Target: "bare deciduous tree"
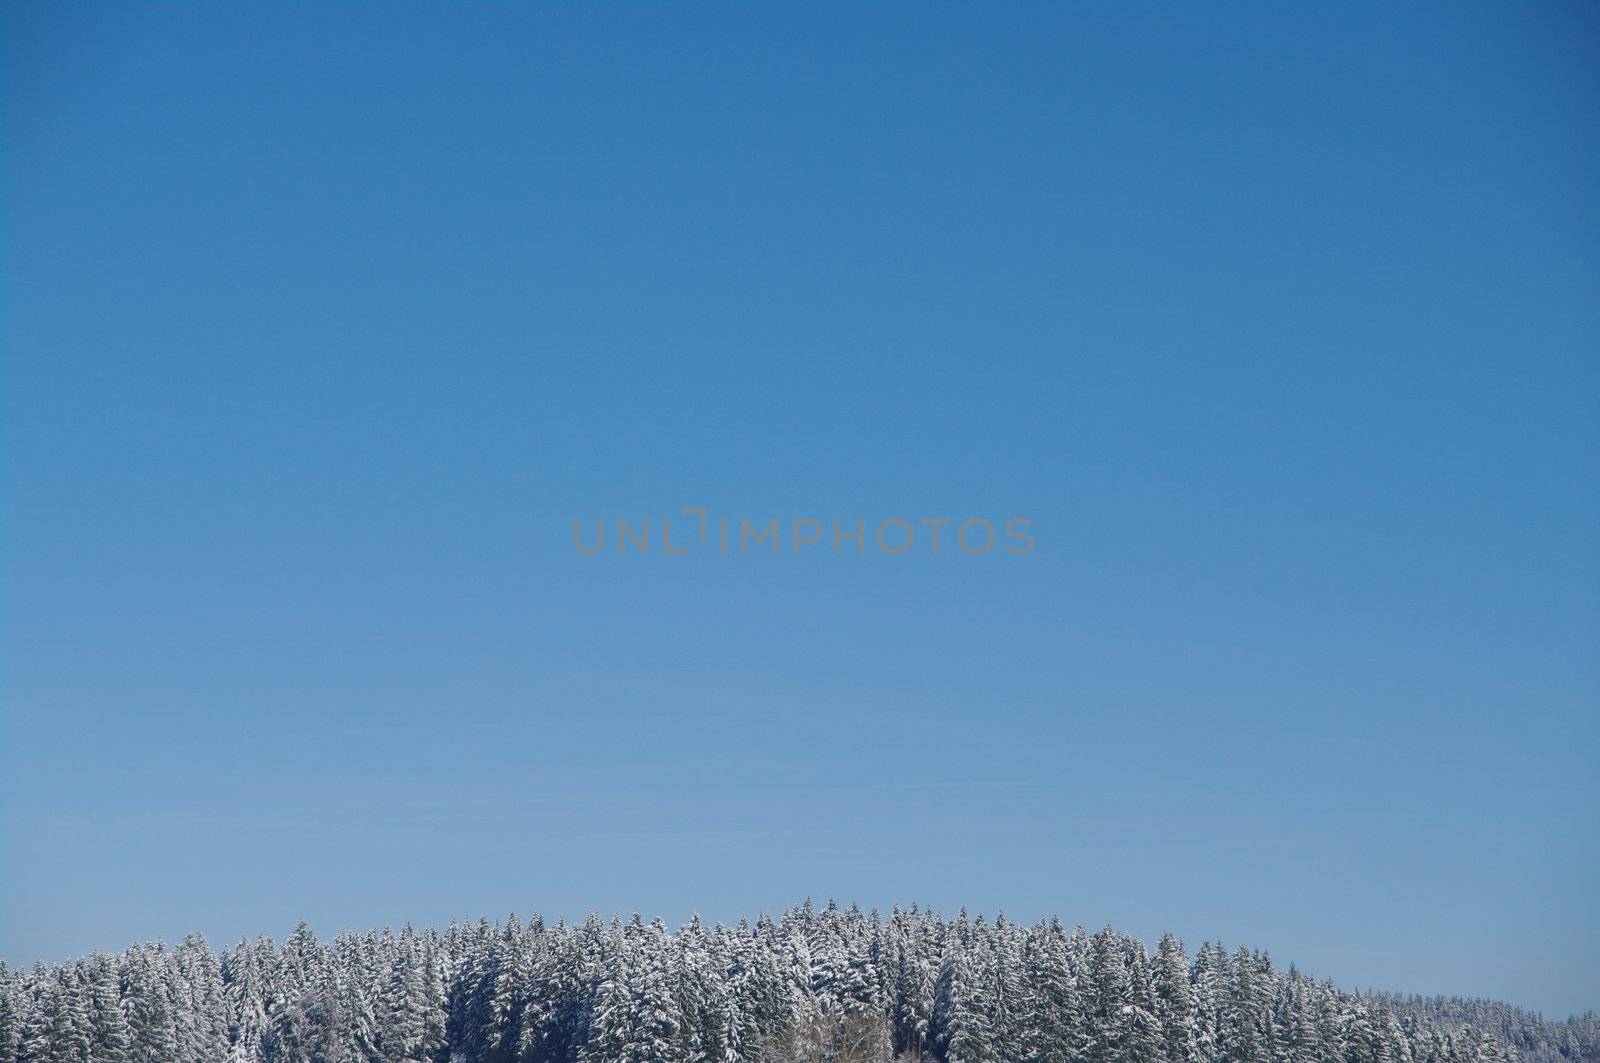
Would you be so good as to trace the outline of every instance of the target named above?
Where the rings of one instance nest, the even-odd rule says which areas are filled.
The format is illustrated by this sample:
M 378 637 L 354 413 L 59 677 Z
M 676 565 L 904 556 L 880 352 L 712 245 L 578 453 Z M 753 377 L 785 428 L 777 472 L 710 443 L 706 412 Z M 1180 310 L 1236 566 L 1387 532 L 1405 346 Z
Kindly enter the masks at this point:
M 772 1063 L 889 1063 L 892 1055 L 890 1031 L 887 1021 L 881 1016 L 828 1010 L 808 1017 L 791 1025 L 764 1045 L 763 1058 Z

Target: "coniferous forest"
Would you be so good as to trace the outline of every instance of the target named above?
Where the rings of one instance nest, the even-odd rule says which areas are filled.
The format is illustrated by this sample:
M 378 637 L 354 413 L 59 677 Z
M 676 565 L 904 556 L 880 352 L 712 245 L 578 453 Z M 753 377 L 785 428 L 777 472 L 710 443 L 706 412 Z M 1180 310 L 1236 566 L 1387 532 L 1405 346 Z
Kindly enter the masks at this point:
M 577 926 L 533 919 L 454 924 L 444 932 L 384 929 L 320 940 L 303 924 L 280 945 L 266 938 L 215 952 L 197 935 L 171 948 L 153 942 L 60 965 L 0 972 L 0 1062 L 17 1063 L 620 1063 L 929 1061 L 951 1063 L 1441 1063 L 1516 1060 L 1550 1063 L 1600 1060 L 1600 1023 L 1593 1012 L 1558 1024 L 1496 1002 L 1353 993 L 1275 965 L 1265 953 L 1207 943 L 1190 953 L 1170 934 L 1153 947 L 1108 928 L 1090 934 L 1052 920 L 1029 926 L 959 914 L 950 920 L 914 907 L 880 914 L 807 903 L 782 915 L 730 927 L 693 920 L 672 933 L 661 921 L 588 919 Z

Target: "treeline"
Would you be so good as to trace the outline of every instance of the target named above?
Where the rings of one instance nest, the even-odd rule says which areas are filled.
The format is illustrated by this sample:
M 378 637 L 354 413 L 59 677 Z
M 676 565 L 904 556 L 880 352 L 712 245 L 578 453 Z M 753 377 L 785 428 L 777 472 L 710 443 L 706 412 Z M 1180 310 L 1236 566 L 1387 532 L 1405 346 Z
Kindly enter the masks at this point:
M 888 916 L 808 903 L 781 916 L 729 927 L 692 920 L 673 934 L 658 919 L 547 925 L 539 919 L 452 925 L 447 931 L 381 930 L 321 941 L 303 924 L 282 943 L 244 941 L 218 955 L 197 935 L 172 948 L 146 943 L 62 965 L 0 972 L 0 1062 L 14 1063 L 885 1063 L 891 1059 L 940 1063 L 1458 1063 L 1527 1059 L 1547 1048 L 1577 1063 L 1586 1045 L 1534 1038 L 1500 1011 L 1347 993 L 1273 964 L 1266 954 L 1205 943 L 1192 956 L 1169 934 L 1154 949 L 1108 928 L 1093 935 L 1049 920 L 1032 926 L 898 908 Z
M 1540 1014 L 1497 1001 L 1456 997 L 1405 995 L 1384 995 L 1381 999 L 1398 1013 L 1442 1027 L 1453 1028 L 1469 1025 L 1488 1032 L 1517 1051 L 1518 1058 L 1526 1063 L 1562 1063 L 1569 1061 L 1600 1063 L 1600 1017 L 1593 1010 L 1561 1022 L 1546 1022 Z

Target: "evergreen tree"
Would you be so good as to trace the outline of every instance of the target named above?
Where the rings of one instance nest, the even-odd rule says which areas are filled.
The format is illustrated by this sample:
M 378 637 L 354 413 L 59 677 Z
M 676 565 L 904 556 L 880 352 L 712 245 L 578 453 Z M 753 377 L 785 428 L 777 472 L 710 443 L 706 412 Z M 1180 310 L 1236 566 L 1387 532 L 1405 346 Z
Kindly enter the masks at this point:
M 961 933 L 948 943 L 935 986 L 929 1041 L 938 1059 L 945 1063 L 992 1063 L 997 1060 L 990 1014 L 981 993 L 983 965 L 967 933 Z
M 1148 957 L 1143 942 L 1133 938 L 1125 938 L 1124 949 L 1127 957 L 1128 993 L 1122 1009 L 1122 1038 L 1118 1056 L 1130 1063 L 1162 1060 L 1166 1050 L 1159 1021 Z
M 1198 1063 L 1199 1047 L 1195 1031 L 1196 1015 L 1193 990 L 1189 981 L 1188 962 L 1182 945 L 1175 936 L 1169 933 L 1163 935 L 1158 943 L 1151 975 L 1152 990 L 1161 1046 L 1161 1058 L 1167 1063 Z
M 0 960 L 0 1063 L 16 1063 L 20 1030 L 18 999 L 18 985 L 4 960 Z
M 635 935 L 630 983 L 633 1017 L 632 1035 L 627 1058 L 630 1063 L 677 1063 L 685 1058 L 684 1047 L 679 1038 L 683 1018 L 675 989 L 669 940 L 664 926 L 659 919 L 645 927 L 636 919 L 629 931 Z
M 222 959 L 225 1004 L 224 1011 L 229 1023 L 229 1063 L 257 1063 L 264 1058 L 262 1046 L 270 1028 L 269 1012 L 270 1002 L 269 981 L 262 968 L 262 954 L 269 951 L 266 942 L 254 944 L 243 940 Z
M 380 1003 L 381 1031 L 379 1038 L 380 1056 L 383 1063 L 427 1063 L 430 1055 L 427 1045 L 428 997 L 424 966 L 411 929 L 406 927 L 396 945 L 385 991 Z
M 900 926 L 894 932 L 894 973 L 891 1024 L 893 1044 L 896 1051 L 919 1058 L 927 1045 L 934 1002 L 934 973 L 929 967 L 916 936 L 918 931 L 912 927 Z
M 1136 1063 L 1127 1054 L 1130 1031 L 1129 1016 L 1125 1010 L 1131 993 L 1123 943 L 1109 925 L 1093 936 L 1090 942 L 1086 1020 L 1087 1041 L 1085 1051 L 1085 1063 Z
M 1084 1007 L 1080 994 L 1078 973 L 1074 969 L 1071 947 L 1058 919 L 1038 925 L 1029 937 L 1025 953 L 1025 981 L 1030 990 L 1018 1057 L 1028 1063 L 1076 1063 L 1085 1055 L 1086 1031 Z
M 1236 951 L 1227 971 L 1227 981 L 1221 1006 L 1220 1055 L 1221 1063 L 1273 1063 L 1269 1049 L 1266 1028 L 1267 1018 L 1263 1011 L 1263 988 L 1258 977 L 1258 965 L 1255 958 L 1241 945 Z
M 85 1003 L 90 1034 L 90 1057 L 93 1063 L 132 1063 L 134 1044 L 133 1033 L 122 1010 L 118 974 L 112 957 L 97 953 L 88 963 L 85 975 Z M 215 1014 L 221 1017 L 220 1007 Z
M 122 994 L 134 1047 L 132 1059 L 137 1063 L 173 1063 L 182 1057 L 178 1039 L 177 1002 L 172 999 L 165 975 L 165 951 L 158 945 L 131 948 L 124 956 Z

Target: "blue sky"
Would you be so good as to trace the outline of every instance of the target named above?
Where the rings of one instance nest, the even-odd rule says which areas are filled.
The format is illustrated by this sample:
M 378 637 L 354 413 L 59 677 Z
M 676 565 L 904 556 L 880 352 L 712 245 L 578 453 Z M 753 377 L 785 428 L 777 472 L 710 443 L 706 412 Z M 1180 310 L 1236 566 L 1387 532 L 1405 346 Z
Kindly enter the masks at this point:
M 1600 521 L 1595 11 L 1578 5 L 878 8 L 19 5 L 5 11 L 4 771 L 0 953 L 15 964 L 199 929 L 219 943 L 308 921 L 321 931 L 517 912 L 634 911 L 727 918 L 815 898 L 928 904 L 1248 943 L 1344 984 L 1496 996 L 1558 1013 L 1598 1005 Z M 662 517 L 685 505 L 736 518 L 1028 517 L 1039 544 L 1031 555 L 578 556 L 571 520 Z

